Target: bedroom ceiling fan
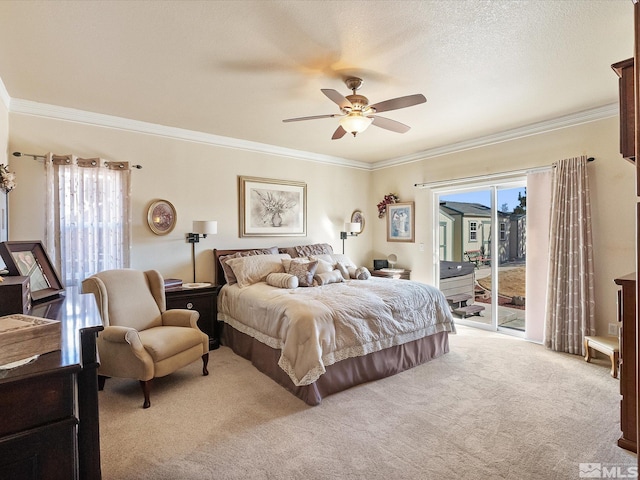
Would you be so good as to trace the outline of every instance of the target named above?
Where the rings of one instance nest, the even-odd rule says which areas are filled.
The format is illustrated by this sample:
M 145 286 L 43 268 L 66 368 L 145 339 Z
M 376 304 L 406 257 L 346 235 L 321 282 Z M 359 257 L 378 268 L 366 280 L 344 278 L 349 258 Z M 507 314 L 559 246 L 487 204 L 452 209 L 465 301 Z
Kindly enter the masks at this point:
M 309 120 L 324 118 L 340 118 L 338 127 L 332 136 L 333 140 L 342 138 L 347 132 L 352 133 L 354 137 L 365 130 L 372 124 L 378 127 L 399 133 L 404 133 L 410 130 L 409 126 L 388 118 L 377 116 L 378 113 L 417 105 L 426 102 L 426 98 L 421 94 L 417 94 L 400 97 L 369 105 L 369 100 L 364 96 L 355 93 L 363 84 L 362 78 L 350 77 L 345 80 L 346 87 L 353 91 L 351 95 L 344 96 L 333 89 L 320 89 L 327 97 L 339 106 L 341 113 L 310 116 L 286 119 L 282 122 L 289 122 Z

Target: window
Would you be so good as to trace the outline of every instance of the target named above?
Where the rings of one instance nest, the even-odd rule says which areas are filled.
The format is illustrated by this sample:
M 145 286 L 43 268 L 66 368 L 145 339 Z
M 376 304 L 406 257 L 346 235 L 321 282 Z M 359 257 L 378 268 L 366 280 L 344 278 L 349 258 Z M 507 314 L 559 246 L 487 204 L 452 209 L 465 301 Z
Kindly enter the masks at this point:
M 477 231 L 478 225 L 477 221 L 470 221 L 469 224 L 469 241 L 472 242 L 476 242 L 477 240 Z
M 105 162 L 99 159 L 83 159 L 70 156 L 58 156 L 49 154 L 45 160 L 45 169 L 47 177 L 46 244 L 47 250 L 65 286 L 79 285 L 88 276 L 103 270 L 129 267 L 130 235 L 130 169 L 126 162 Z
M 500 223 L 499 227 L 500 231 L 500 240 L 502 241 L 506 241 L 506 224 L 504 223 Z

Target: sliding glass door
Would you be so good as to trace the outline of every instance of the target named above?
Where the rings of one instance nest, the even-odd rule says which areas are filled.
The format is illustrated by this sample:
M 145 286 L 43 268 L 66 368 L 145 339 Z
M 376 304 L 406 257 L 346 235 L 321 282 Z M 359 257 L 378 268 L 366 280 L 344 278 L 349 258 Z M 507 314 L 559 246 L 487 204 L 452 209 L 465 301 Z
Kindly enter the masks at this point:
M 438 212 L 438 234 L 436 255 L 439 261 L 440 289 L 445 293 L 458 323 L 519 335 L 523 335 L 525 327 L 526 227 L 526 179 L 520 178 L 506 182 L 486 182 L 449 189 L 440 189 L 434 194 Z

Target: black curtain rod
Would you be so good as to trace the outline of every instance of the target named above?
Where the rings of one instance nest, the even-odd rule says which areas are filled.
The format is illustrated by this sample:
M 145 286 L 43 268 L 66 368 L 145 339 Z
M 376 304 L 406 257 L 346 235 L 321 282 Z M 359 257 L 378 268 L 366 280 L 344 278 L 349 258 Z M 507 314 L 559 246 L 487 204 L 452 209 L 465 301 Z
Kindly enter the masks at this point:
M 21 157 L 26 156 L 31 157 L 35 160 L 36 160 L 40 158 L 44 160 L 47 157 L 44 155 L 38 155 L 25 153 L 17 152 L 13 152 L 13 156 L 17 157 Z M 142 165 L 131 165 L 131 168 L 140 169 L 142 169 Z

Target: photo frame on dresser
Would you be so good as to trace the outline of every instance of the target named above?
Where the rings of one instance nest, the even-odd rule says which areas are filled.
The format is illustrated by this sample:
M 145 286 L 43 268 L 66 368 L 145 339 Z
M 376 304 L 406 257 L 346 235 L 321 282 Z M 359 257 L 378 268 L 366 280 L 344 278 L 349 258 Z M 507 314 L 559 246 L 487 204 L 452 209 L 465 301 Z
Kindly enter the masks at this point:
M 306 183 L 302 182 L 243 176 L 238 176 L 239 204 L 239 237 L 276 236 L 306 236 Z
M 10 276 L 28 276 L 30 280 L 31 297 L 35 303 L 58 295 L 64 288 L 59 276 L 50 260 L 44 247 L 40 241 L 7 241 L 0 243 L 0 255 L 6 266 Z

